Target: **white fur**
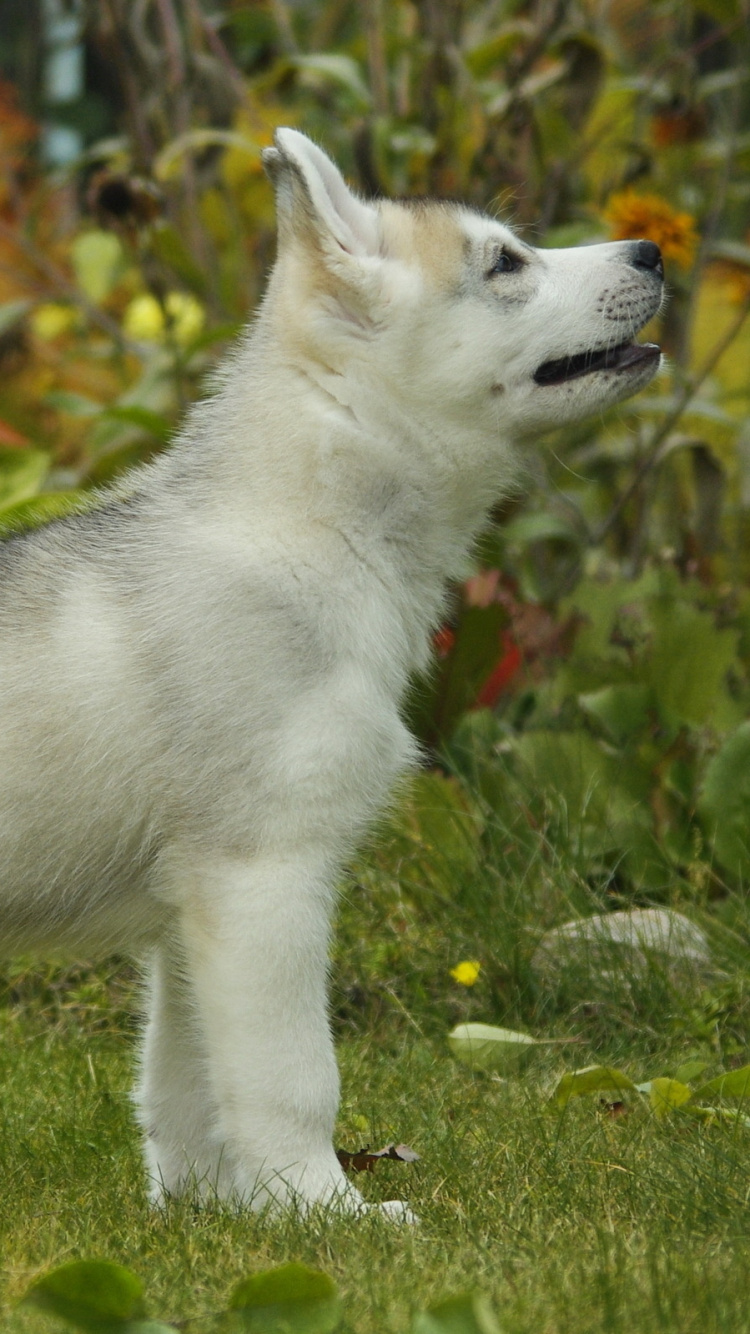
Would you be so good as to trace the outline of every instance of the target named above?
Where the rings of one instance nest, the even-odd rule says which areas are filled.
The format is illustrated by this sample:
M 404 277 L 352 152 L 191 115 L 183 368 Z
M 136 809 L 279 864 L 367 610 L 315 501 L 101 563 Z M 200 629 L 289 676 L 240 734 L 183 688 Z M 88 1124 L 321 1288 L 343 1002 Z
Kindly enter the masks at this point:
M 150 1005 L 137 1098 L 154 1200 L 187 1189 L 253 1205 L 328 1202 L 358 1211 L 362 1199 L 342 1174 L 331 1143 L 339 1086 L 325 1003 L 329 929 L 336 881 L 361 834 L 417 751 L 398 712 L 411 674 L 425 668 L 447 578 L 458 572 L 491 504 L 517 482 L 524 441 L 549 426 L 594 413 L 646 383 L 656 366 L 601 371 L 545 388 L 531 378 L 541 362 L 628 341 L 660 304 L 660 276 L 633 267 L 631 243 L 561 251 L 535 251 L 494 220 L 457 207 L 363 203 L 350 193 L 330 159 L 300 134 L 282 129 L 266 160 L 279 200 L 279 255 L 258 320 L 226 366 L 214 397 L 195 408 L 174 448 L 87 514 L 56 523 L 0 547 L 0 927 L 5 948 L 129 950 L 150 958 Z M 521 270 L 487 276 L 503 245 L 524 262 Z

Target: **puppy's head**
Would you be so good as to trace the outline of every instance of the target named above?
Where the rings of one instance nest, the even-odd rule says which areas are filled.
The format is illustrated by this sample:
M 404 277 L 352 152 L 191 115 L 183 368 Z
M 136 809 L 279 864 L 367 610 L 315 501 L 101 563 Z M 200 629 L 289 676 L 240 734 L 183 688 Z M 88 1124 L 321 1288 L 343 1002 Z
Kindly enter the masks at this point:
M 658 246 L 644 240 L 553 250 L 531 248 L 498 221 L 458 205 L 426 201 L 409 203 L 363 201 L 350 191 L 332 161 L 303 134 L 282 128 L 263 160 L 275 186 L 279 221 L 279 259 L 270 291 L 304 354 L 341 376 L 356 361 L 358 377 L 413 417 L 488 436 L 519 438 L 596 413 L 644 387 L 659 368 L 660 350 L 634 339 L 659 308 L 663 293 L 663 271 Z

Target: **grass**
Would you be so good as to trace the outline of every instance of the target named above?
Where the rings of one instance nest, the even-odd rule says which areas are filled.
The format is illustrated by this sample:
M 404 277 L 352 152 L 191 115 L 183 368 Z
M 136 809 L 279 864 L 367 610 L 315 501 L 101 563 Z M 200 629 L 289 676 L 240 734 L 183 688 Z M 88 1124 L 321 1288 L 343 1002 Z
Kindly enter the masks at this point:
M 546 1110 L 548 1093 L 565 1067 L 615 1061 L 639 1079 L 672 1072 L 690 1055 L 710 1061 L 708 1075 L 745 1061 L 750 1025 L 747 904 L 740 894 L 709 904 L 691 903 L 689 883 L 667 886 L 664 895 L 706 926 L 718 967 L 706 985 L 676 986 L 656 968 L 640 978 L 603 979 L 585 971 L 552 994 L 537 979 L 529 963 L 540 928 L 608 901 L 600 881 L 588 883 L 573 839 L 561 851 L 538 831 L 533 841 L 516 839 L 507 825 L 476 831 L 461 797 L 451 819 L 421 819 L 424 792 L 406 806 L 362 862 L 344 898 L 337 938 L 333 1004 L 344 1090 L 337 1140 L 345 1148 L 405 1141 L 422 1155 L 417 1164 L 384 1163 L 356 1181 L 371 1199 L 405 1197 L 422 1218 L 419 1229 L 396 1228 L 375 1217 L 354 1221 L 325 1215 L 274 1222 L 176 1203 L 159 1215 L 147 1210 L 139 1145 L 129 1105 L 135 1039 L 136 981 L 128 964 L 59 968 L 21 960 L 8 971 L 1 1010 L 0 1265 L 2 1272 L 2 1328 L 18 1334 L 55 1330 L 55 1321 L 16 1304 L 37 1274 L 70 1258 L 106 1256 L 128 1265 L 145 1279 L 149 1314 L 207 1331 L 239 1277 L 292 1259 L 325 1269 L 340 1286 L 349 1334 L 406 1334 L 414 1311 L 453 1292 L 477 1287 L 491 1296 L 505 1334 L 579 1334 L 627 1331 L 691 1334 L 750 1330 L 746 1283 L 750 1258 L 750 1132 L 729 1124 L 703 1127 L 680 1118 L 658 1124 L 645 1106 L 614 1118 L 590 1099 L 579 1099 L 560 1114 Z M 577 1045 L 547 1050 L 517 1077 L 502 1080 L 472 1073 L 450 1059 L 445 1032 L 461 1019 L 483 1019 L 547 1036 L 574 1037 Z M 484 966 L 475 988 L 457 987 L 448 970 L 461 958 L 480 958 Z M 437 785 L 429 801 L 452 800 L 457 792 Z

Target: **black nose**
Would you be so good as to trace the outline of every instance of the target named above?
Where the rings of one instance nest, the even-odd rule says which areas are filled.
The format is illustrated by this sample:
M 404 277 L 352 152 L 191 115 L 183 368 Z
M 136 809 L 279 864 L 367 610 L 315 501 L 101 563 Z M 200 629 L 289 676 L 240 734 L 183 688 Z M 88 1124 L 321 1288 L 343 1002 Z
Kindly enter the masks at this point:
M 656 273 L 659 277 L 663 277 L 664 272 L 660 248 L 657 244 L 649 240 L 639 240 L 633 244 L 630 259 L 631 264 L 636 268 Z

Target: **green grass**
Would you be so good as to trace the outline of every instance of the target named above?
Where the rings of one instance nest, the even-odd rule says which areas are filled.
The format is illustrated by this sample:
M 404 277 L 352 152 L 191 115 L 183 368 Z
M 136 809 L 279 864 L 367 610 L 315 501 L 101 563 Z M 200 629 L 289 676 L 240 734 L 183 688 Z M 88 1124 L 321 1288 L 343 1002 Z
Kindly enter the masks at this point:
M 328 1215 L 273 1221 L 174 1203 L 165 1214 L 149 1212 L 128 1092 L 133 1073 L 136 982 L 128 965 L 59 969 L 22 960 L 8 972 L 0 1022 L 0 1240 L 3 1328 L 21 1334 L 56 1329 L 55 1321 L 16 1304 L 38 1273 L 71 1258 L 107 1257 L 128 1265 L 145 1279 L 149 1314 L 206 1331 L 239 1277 L 293 1259 L 327 1270 L 339 1284 L 350 1334 L 398 1334 L 408 1331 L 414 1311 L 450 1293 L 476 1287 L 491 1296 L 505 1334 L 578 1334 L 627 1331 L 684 1334 L 750 1330 L 746 1279 L 750 1262 L 750 1132 L 729 1124 L 704 1127 L 681 1118 L 657 1124 L 645 1106 L 615 1119 L 590 1099 L 579 1099 L 560 1114 L 546 1110 L 548 1094 L 564 1068 L 602 1061 L 621 1064 L 637 1079 L 673 1072 L 688 1055 L 711 1062 L 706 1076 L 746 1061 L 750 1025 L 747 903 L 739 894 L 708 904 L 696 902 L 687 880 L 669 888 L 664 897 L 691 913 L 710 933 L 719 970 L 703 988 L 675 989 L 658 970 L 622 986 L 583 973 L 552 995 L 536 980 L 529 963 L 540 929 L 575 913 L 620 903 L 587 877 L 573 840 L 561 852 L 538 831 L 533 841 L 514 840 L 508 827 L 473 829 L 459 818 L 428 828 L 409 809 L 363 860 L 342 902 L 332 999 L 344 1088 L 337 1142 L 345 1148 L 405 1141 L 422 1155 L 417 1164 L 383 1163 L 357 1181 L 370 1199 L 406 1198 L 422 1219 L 420 1228 L 396 1228 L 375 1217 L 352 1221 Z M 444 1034 L 461 1019 L 479 1019 L 578 1041 L 540 1056 L 516 1078 L 501 1080 L 469 1072 L 450 1058 Z M 469 991 L 453 983 L 448 969 L 461 958 L 482 959 L 481 979 Z

